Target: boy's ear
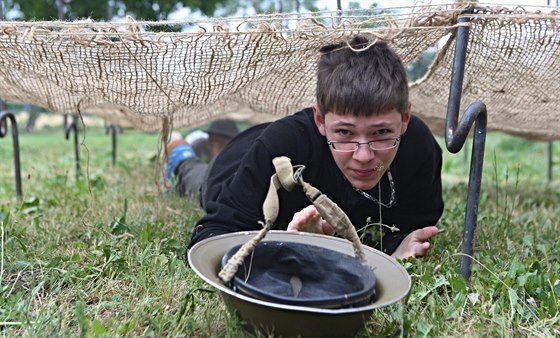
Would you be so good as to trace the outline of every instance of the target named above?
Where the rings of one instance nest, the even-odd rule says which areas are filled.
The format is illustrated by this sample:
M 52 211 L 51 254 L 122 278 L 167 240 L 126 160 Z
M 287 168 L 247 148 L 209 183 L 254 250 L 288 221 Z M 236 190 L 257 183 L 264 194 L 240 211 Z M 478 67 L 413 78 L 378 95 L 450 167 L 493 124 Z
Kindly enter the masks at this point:
M 411 102 L 409 101 L 405 112 L 402 116 L 402 120 L 401 135 L 405 133 L 407 129 L 408 125 L 409 121 L 410 123 L 411 111 Z
M 325 126 L 324 117 L 322 113 L 320 111 L 317 105 L 316 104 L 312 106 L 312 108 L 314 117 L 314 121 L 321 135 L 326 136 L 325 131 Z

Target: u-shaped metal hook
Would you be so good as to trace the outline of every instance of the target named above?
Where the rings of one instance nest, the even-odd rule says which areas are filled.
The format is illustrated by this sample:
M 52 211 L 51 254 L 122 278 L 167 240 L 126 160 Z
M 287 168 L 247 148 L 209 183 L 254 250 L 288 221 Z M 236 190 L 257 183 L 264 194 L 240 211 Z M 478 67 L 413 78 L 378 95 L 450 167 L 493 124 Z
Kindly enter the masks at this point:
M 73 131 L 74 136 L 73 140 L 75 157 L 76 169 L 76 181 L 80 180 L 79 179 L 80 171 L 79 149 L 78 138 L 78 130 L 75 117 L 72 117 L 71 122 L 69 123 L 67 122 L 67 118 L 65 118 L 65 138 L 68 140 L 71 132 Z
M 18 131 L 17 124 L 15 117 L 12 113 L 6 112 L 0 112 L 0 138 L 6 137 L 7 133 L 7 121 L 10 120 L 12 125 L 12 139 L 13 143 L 14 163 L 15 177 L 16 197 L 19 203 L 22 199 L 22 192 L 21 173 L 20 158 L 19 139 L 19 135 Z
M 456 36 L 455 51 L 452 72 L 448 104 L 446 120 L 445 140 L 447 149 L 453 153 L 460 152 L 474 123 L 474 130 L 469 179 L 462 249 L 461 273 L 470 289 L 470 281 L 472 270 L 472 258 L 474 254 L 474 234 L 477 224 L 478 210 L 480 198 L 481 183 L 487 127 L 487 112 L 486 105 L 482 102 L 477 100 L 470 104 L 465 111 L 459 122 L 458 117 L 460 106 L 469 33 L 469 27 L 466 25 L 457 27 Z M 468 22 L 469 18 L 459 18 L 458 22 Z

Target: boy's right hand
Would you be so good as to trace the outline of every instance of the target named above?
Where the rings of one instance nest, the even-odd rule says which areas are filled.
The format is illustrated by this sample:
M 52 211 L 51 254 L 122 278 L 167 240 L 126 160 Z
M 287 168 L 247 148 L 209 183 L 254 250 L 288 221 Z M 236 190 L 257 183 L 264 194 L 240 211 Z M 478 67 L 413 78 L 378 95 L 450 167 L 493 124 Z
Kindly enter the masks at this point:
M 334 230 L 332 226 L 321 217 L 316 208 L 312 205 L 310 205 L 300 211 L 295 213 L 287 228 L 287 231 L 295 231 L 315 233 L 329 235 L 334 235 Z

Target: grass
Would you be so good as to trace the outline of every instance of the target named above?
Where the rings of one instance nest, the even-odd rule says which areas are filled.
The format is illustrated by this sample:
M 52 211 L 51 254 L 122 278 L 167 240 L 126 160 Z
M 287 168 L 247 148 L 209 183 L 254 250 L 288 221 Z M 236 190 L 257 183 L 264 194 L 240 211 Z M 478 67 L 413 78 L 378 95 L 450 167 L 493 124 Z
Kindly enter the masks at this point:
M 89 128 L 84 143 L 88 150 L 81 146 L 82 169 L 89 168 L 89 182 L 83 174 L 76 182 L 73 148 L 60 129 L 20 135 L 24 201 L 17 202 L 15 195 L 11 140 L 7 137 L 0 140 L 0 223 L 1 227 L 0 278 L 0 335 L 9 337 L 66 336 L 100 337 L 107 336 L 208 336 L 233 337 L 245 335 L 236 319 L 228 315 L 219 295 L 184 264 L 185 245 L 195 222 L 203 214 L 196 202 L 171 196 L 160 196 L 155 186 L 157 135 L 128 130 L 118 136 L 118 159 L 115 168 L 111 164 L 110 138 L 102 129 Z M 363 336 L 526 336 L 549 337 L 560 336 L 560 246 L 558 242 L 560 211 L 556 206 L 560 203 L 558 159 L 555 163 L 556 181 L 547 182 L 546 144 L 493 133 L 488 138 L 471 291 L 467 289 L 459 271 L 462 232 L 467 185 L 468 163 L 463 153 L 453 155 L 444 150 L 444 193 L 446 206 L 440 227 L 446 230 L 435 239 L 430 255 L 420 260 L 402 262 L 412 277 L 413 285 L 407 299 L 375 313 Z M 560 153 L 555 143 L 555 157 Z

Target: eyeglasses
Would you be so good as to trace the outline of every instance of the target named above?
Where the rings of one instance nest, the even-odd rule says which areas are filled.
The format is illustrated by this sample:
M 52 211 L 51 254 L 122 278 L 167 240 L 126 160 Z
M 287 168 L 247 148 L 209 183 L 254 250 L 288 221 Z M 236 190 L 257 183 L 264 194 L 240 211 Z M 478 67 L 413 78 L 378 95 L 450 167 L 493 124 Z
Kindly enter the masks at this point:
M 339 142 L 331 141 L 327 139 L 327 144 L 331 146 L 334 151 L 341 152 L 354 152 L 359 149 L 359 146 L 363 144 L 368 146 L 371 150 L 384 150 L 391 149 L 397 146 L 398 142 L 400 141 L 401 137 L 394 137 L 390 138 L 368 141 L 369 142 Z

